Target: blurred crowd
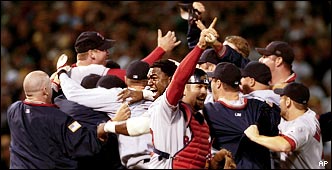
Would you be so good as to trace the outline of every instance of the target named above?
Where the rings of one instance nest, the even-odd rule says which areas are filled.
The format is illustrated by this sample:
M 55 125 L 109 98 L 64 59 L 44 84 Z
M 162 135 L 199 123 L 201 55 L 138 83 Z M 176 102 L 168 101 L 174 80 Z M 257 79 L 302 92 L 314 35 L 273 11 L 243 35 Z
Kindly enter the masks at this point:
M 159 28 L 164 32 L 170 30 L 176 32 L 177 38 L 183 42 L 171 52 L 173 54 L 166 54 L 165 58 L 170 58 L 180 61 L 189 51 L 186 38 L 187 28 L 187 21 L 180 17 L 178 1 L 96 1 L 1 1 L 1 140 L 2 150 L 8 139 L 2 135 L 10 133 L 6 121 L 6 110 L 11 103 L 23 99 L 22 88 L 22 82 L 25 75 L 33 70 L 42 70 L 51 75 L 55 70 L 57 58 L 63 53 L 68 55 L 71 63 L 75 63 L 76 57 L 74 46 L 75 39 L 81 32 L 90 30 L 99 32 L 106 37 L 116 40 L 116 45 L 111 52 L 111 59 L 119 64 L 122 68 L 126 68 L 128 63 L 136 59 L 142 59 L 156 47 L 157 29 Z M 247 39 L 252 49 L 249 56 L 250 60 L 257 60 L 260 56 L 253 48 L 258 47 L 264 47 L 270 42 L 276 40 L 286 41 L 293 47 L 295 54 L 295 59 L 293 63 L 293 69 L 297 75 L 297 81 L 305 83 L 310 89 L 311 97 L 308 105 L 317 113 L 321 114 L 331 110 L 331 1 L 222 1 L 218 2 L 202 1 L 207 10 L 202 18 L 210 23 L 214 17 L 219 18 L 215 27 L 220 33 L 220 40 L 229 35 L 239 35 Z

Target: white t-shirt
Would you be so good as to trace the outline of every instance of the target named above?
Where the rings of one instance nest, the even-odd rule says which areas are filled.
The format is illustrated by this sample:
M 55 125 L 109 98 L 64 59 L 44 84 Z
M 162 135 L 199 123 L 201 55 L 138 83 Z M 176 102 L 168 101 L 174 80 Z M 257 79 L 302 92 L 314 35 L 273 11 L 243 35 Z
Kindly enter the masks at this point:
M 70 77 L 75 81 L 80 84 L 84 77 L 89 75 L 91 74 L 95 74 L 103 76 L 106 75 L 109 69 L 109 68 L 106 67 L 102 65 L 98 64 L 89 64 L 91 65 L 83 66 L 72 67 L 70 71 Z

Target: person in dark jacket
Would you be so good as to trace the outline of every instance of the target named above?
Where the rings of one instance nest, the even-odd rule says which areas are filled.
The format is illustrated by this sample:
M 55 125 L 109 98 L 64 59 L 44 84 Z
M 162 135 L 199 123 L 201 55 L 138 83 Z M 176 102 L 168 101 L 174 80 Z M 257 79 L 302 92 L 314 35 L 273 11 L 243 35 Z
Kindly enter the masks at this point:
M 102 145 L 106 138 L 101 138 L 100 130 L 104 127 L 95 125 L 94 128 L 88 128 L 78 121 L 69 116 L 60 110 L 56 105 L 52 104 L 52 93 L 50 77 L 43 71 L 37 70 L 29 73 L 25 78 L 23 83 L 23 87 L 26 97 L 25 101 L 17 101 L 8 108 L 7 114 L 8 122 L 11 134 L 10 155 L 10 169 L 72 169 L 77 168 L 77 158 L 85 156 L 93 155 L 101 150 Z

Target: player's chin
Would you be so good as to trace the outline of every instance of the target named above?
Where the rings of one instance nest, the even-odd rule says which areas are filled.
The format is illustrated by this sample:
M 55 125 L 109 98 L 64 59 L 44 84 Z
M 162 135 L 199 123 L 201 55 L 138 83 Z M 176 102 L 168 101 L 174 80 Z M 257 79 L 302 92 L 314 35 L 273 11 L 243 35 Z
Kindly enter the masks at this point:
M 196 101 L 196 105 L 200 108 L 198 109 L 203 109 L 204 105 L 204 101 L 206 100 L 201 99 L 197 99 Z

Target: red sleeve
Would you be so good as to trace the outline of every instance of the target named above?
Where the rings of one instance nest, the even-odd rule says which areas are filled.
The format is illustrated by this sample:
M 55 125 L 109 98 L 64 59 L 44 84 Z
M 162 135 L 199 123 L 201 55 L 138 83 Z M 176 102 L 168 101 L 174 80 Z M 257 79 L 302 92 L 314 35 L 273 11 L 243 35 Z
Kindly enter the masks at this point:
M 160 47 L 156 47 L 149 55 L 141 60 L 142 61 L 147 62 L 150 66 L 156 61 L 162 58 L 162 57 L 166 52 Z
M 294 151 L 296 147 L 296 144 L 294 140 L 287 136 L 282 134 L 279 135 L 284 138 L 288 143 L 289 141 L 289 143 L 291 146 L 291 151 Z
M 124 69 L 112 68 L 108 70 L 107 75 L 114 75 L 118 77 L 125 82 L 126 70 Z
M 182 97 L 185 86 L 185 85 L 190 77 L 193 73 L 197 63 L 203 51 L 203 49 L 202 49 L 197 46 L 191 51 L 191 52 L 187 54 L 187 56 L 183 59 L 173 75 L 172 80 L 166 91 L 166 96 L 167 100 L 171 105 L 175 106 Z

